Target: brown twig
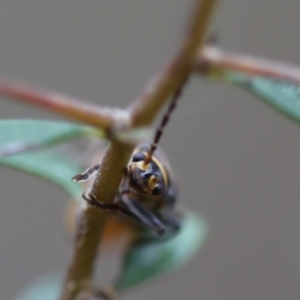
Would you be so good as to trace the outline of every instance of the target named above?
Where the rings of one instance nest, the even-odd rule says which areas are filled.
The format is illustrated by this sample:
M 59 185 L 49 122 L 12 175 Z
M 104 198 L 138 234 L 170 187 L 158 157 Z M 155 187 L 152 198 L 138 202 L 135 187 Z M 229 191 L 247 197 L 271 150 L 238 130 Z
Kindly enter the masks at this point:
M 201 1 L 195 1 L 189 18 L 190 22 L 187 27 L 186 32 L 181 46 L 175 56 L 150 83 L 143 92 L 141 96 L 134 103 L 131 107 L 132 121 L 133 125 L 137 126 L 149 124 L 153 119 L 171 94 L 175 90 L 191 75 L 191 69 L 193 68 L 197 53 L 202 47 L 205 41 L 210 18 L 211 19 L 217 0 L 203 0 Z M 148 114 L 144 114 L 146 110 Z
M 198 55 L 198 62 L 196 65 L 196 71 L 202 74 L 213 74 L 217 76 L 222 74 L 227 71 L 235 71 L 250 75 L 290 81 L 296 84 L 300 84 L 300 68 L 296 66 L 284 63 L 238 53 L 225 51 L 213 46 L 206 46 Z
M 134 103 L 130 109 L 133 126 L 149 125 L 159 110 L 173 92 L 180 87 L 182 83 L 191 73 L 196 56 L 197 51 L 203 44 L 210 19 L 217 0 L 196 0 L 192 12 L 186 36 L 179 51 L 167 66 L 160 73 L 141 96 Z M 74 247 L 72 257 L 63 288 L 63 292 L 60 298 L 62 300 L 74 300 L 79 294 L 85 299 L 90 299 L 92 291 L 92 279 L 98 247 L 105 224 L 107 218 L 107 214 L 95 208 L 88 206 L 80 215 L 77 227 Z M 100 169 L 91 190 L 94 195 L 104 203 L 110 203 L 113 201 L 122 177 L 123 171 L 127 164 L 133 149 L 133 146 L 126 145 L 112 142 L 106 150 L 102 160 Z
M 92 279 L 98 247 L 108 214 L 107 212 L 91 206 L 88 206 L 81 211 L 77 217 L 78 221 L 76 228 L 76 233 L 72 259 L 67 274 L 62 294 L 60 299 L 66 300 L 77 299 L 76 297 L 80 295 L 84 300 L 92 298 Z M 132 152 L 132 147 L 114 142 L 109 145 L 104 154 L 101 164 L 101 169 L 92 187 L 92 192 L 97 198 L 106 203 L 112 202 L 116 194 L 117 189 L 123 175 L 123 171 Z
M 0 96 L 12 98 L 21 102 L 28 103 L 39 106 L 77 121 L 107 130 L 111 127 L 114 122 L 114 111 L 111 109 L 85 103 L 85 102 L 54 92 L 48 92 L 44 90 L 33 87 L 23 83 L 15 82 L 9 79 L 0 78 Z

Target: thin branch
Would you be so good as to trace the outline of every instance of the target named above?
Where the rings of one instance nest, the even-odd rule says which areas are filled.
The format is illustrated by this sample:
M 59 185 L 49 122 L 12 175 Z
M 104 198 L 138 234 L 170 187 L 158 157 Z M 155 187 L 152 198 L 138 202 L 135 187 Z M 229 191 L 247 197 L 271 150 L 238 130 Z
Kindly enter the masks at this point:
M 189 20 L 190 20 L 181 46 L 175 56 L 149 84 L 141 95 L 130 108 L 132 116 L 132 122 L 134 126 L 146 125 L 150 123 L 167 100 L 172 93 L 181 86 L 182 83 L 190 76 L 196 57 L 197 52 L 201 49 L 205 41 L 208 28 L 215 7 L 218 1 L 216 0 L 201 0 L 194 3 Z M 148 114 L 144 114 L 146 110 Z
M 198 61 L 196 65 L 196 71 L 197 71 L 203 74 L 219 74 L 222 76 L 223 71 L 235 71 L 254 76 L 259 76 L 290 81 L 296 84 L 300 84 L 300 68 L 293 65 L 252 56 L 233 52 L 224 51 L 216 47 L 208 46 L 203 49 L 203 52 L 199 52 Z
M 98 248 L 108 215 L 106 211 L 100 210 L 91 206 L 87 206 L 84 210 L 82 210 L 77 218 L 78 221 L 76 231 L 75 243 L 71 263 L 68 270 L 62 294 L 60 300 L 66 300 L 77 299 L 76 297 L 80 295 L 85 300 L 91 298 L 93 293 L 92 280 Z M 106 203 L 112 202 L 115 197 L 119 184 L 123 175 L 123 170 L 127 163 L 132 152 L 132 147 L 115 142 L 110 144 L 105 152 L 102 160 L 100 173 L 95 180 L 91 191 L 97 198 Z
M 170 95 L 176 90 L 191 73 L 197 51 L 203 44 L 210 19 L 217 0 L 197 0 L 192 10 L 192 14 L 190 18 L 187 33 L 178 53 L 167 67 L 166 66 L 147 89 L 135 102 L 130 109 L 133 126 L 149 125 L 161 107 L 167 100 Z M 88 206 L 80 216 L 80 221 L 77 226 L 75 242 L 72 257 L 60 300 L 74 300 L 79 294 L 87 299 L 91 296 L 92 277 L 94 272 L 94 268 L 98 247 L 108 214 L 98 209 Z M 114 199 L 125 169 L 133 149 L 133 146 L 112 142 L 106 150 L 102 160 L 100 169 L 91 190 L 94 195 L 104 203 L 111 203 Z
M 15 82 L 9 79 L 0 78 L 0 96 L 12 98 L 26 104 L 31 104 L 39 106 L 80 122 L 98 127 L 106 130 L 110 129 L 114 121 L 114 110 L 107 108 L 103 108 L 99 106 L 88 104 L 83 101 L 78 100 L 65 95 L 54 92 L 48 92 L 44 90 L 33 87 L 23 83 Z

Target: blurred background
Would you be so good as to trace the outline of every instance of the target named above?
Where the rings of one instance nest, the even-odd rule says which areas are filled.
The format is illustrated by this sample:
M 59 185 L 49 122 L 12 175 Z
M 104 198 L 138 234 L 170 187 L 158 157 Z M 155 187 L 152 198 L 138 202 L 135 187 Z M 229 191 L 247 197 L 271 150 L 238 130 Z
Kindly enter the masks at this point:
M 300 289 L 300 201 L 299 197 L 300 161 L 300 127 L 286 119 L 251 96 L 235 88 L 206 81 L 195 76 L 186 90 L 161 142 L 180 181 L 181 199 L 185 206 L 203 213 L 210 222 L 210 233 L 206 244 L 193 261 L 182 271 L 170 277 L 124 295 L 121 299 L 220 299 L 224 300 L 299 299 Z M 50 1 L 17 0 L 0 2 L 0 74 L 101 104 L 122 107 L 127 106 L 176 49 L 192 2 L 183 0 L 143 1 Z M 59 269 L 68 263 L 72 241 L 64 231 L 64 214 L 68 196 L 58 188 L 46 182 L 16 171 L 1 167 L 0 172 L 1 199 L 0 204 L 0 299 L 12 299 L 22 287 L 43 274 Z M 293 63 L 300 64 L 299 20 L 300 2 L 274 0 L 246 1 L 228 0 L 221 3 L 215 17 L 212 29 L 220 35 L 220 47 Z M 2 99 L 0 105 L 0 118 L 27 118 L 54 119 L 59 117 L 37 108 Z M 110 259 L 104 260 L 100 267 L 110 274 L 110 266 L 116 264 Z

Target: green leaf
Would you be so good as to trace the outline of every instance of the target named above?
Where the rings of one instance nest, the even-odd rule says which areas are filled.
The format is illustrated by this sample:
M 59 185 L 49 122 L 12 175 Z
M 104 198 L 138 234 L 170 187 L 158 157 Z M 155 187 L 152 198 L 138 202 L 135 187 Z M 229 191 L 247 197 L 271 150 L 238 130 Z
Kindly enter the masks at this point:
M 34 120 L 0 120 L 0 157 L 28 151 L 32 151 L 62 143 L 72 139 L 87 136 L 91 136 L 104 137 L 104 133 L 98 129 L 88 126 L 73 123 L 52 121 Z
M 49 151 L 42 151 L 44 152 L 26 153 L 18 154 L 13 156 L 1 158 L 0 163 L 1 164 L 21 170 L 43 178 L 52 182 L 60 186 L 75 199 L 81 199 L 81 195 L 83 191 L 81 185 L 75 183 L 70 180 L 76 174 L 80 173 L 82 170 L 80 166 L 64 157 L 56 154 Z
M 14 300 L 57 300 L 59 296 L 61 289 L 63 280 L 63 276 L 62 272 L 58 272 L 44 275 L 40 278 L 34 281 L 27 287 L 22 290 Z
M 156 277 L 159 275 L 164 275 L 175 271 L 183 266 L 197 253 L 198 249 L 202 246 L 207 234 L 208 226 L 204 219 L 195 214 L 190 212 L 186 212 L 183 221 L 180 231 L 168 238 L 154 236 L 142 236 L 135 241 L 129 248 L 124 260 L 123 268 L 117 280 L 113 286 L 113 289 L 117 292 L 123 291 L 138 285 Z
M 258 97 L 266 103 L 292 119 L 295 121 L 300 122 L 300 86 L 293 83 L 282 80 L 277 80 L 264 77 L 256 77 L 250 76 L 240 73 L 233 72 L 229 71 L 230 72 L 226 72 L 225 79 L 228 82 L 239 86 Z
M 76 163 L 61 155 L 56 154 L 52 151 L 29 152 L 36 150 L 40 150 L 53 145 L 66 142 L 71 139 L 78 138 L 84 136 L 92 136 L 104 137 L 104 133 L 92 127 L 65 122 L 33 120 L 0 120 L 0 164 L 15 168 L 32 174 L 50 181 L 60 186 L 66 191 L 75 199 L 80 199 L 82 192 L 81 186 L 71 181 L 71 178 L 76 174 L 82 171 L 81 167 Z

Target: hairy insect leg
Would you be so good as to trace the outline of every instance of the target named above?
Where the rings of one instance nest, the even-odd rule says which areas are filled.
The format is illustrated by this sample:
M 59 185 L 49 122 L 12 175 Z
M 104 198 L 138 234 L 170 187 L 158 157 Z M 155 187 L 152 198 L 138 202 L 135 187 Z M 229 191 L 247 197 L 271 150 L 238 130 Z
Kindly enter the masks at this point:
M 140 203 L 134 199 L 129 198 L 127 194 L 122 195 L 122 201 L 120 204 L 112 203 L 104 203 L 100 201 L 92 194 L 84 193 L 82 196 L 90 205 L 104 210 L 108 210 L 119 211 L 129 217 L 144 225 L 146 227 L 155 231 L 159 235 L 163 235 L 165 232 L 165 227 L 162 222 L 158 218 L 158 217 L 146 208 Z
M 89 193 L 90 194 L 85 193 L 81 196 L 92 206 L 97 207 L 104 210 L 111 210 L 115 211 L 119 209 L 119 207 L 117 204 L 113 203 L 104 203 L 98 200 L 93 194 Z
M 124 214 L 132 218 L 146 227 L 155 231 L 159 235 L 163 235 L 165 232 L 165 227 L 158 217 L 140 203 L 134 199 L 130 198 L 130 194 L 122 194 L 122 200 L 123 206 L 121 203 L 119 206 L 118 210 L 122 212 Z
M 96 165 L 90 168 L 89 168 L 82 173 L 77 175 L 73 176 L 72 181 L 79 182 L 84 182 L 90 179 L 95 176 L 100 167 L 100 165 Z

